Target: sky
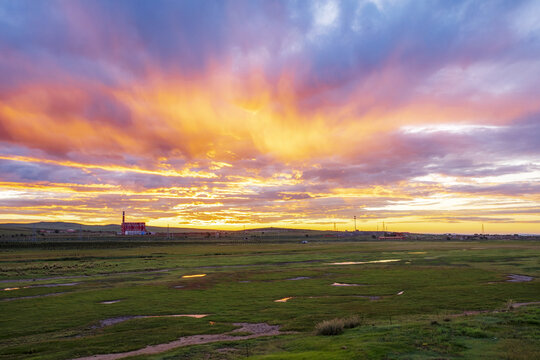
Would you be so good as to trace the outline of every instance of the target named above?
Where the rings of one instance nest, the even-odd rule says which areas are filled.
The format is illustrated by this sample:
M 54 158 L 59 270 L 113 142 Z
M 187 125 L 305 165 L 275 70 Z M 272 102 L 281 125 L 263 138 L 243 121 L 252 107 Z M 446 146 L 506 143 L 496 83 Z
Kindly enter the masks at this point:
M 354 230 L 354 215 L 360 230 L 381 230 L 383 221 L 389 231 L 480 233 L 483 225 L 486 233 L 540 233 L 540 1 L 427 1 L 417 0 L 293 1 L 234 1 L 78 0 L 60 1 L 0 0 L 0 222 L 66 221 L 93 224 L 121 223 L 121 211 L 126 210 L 126 221 L 145 221 L 150 225 L 238 230 L 244 228 L 275 226 L 329 230 Z

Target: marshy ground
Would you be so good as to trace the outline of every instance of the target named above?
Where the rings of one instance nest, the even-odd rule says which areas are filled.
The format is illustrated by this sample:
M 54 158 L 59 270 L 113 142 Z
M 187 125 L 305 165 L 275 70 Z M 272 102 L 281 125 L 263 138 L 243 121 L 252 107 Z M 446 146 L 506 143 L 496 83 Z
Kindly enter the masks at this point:
M 140 359 L 362 359 L 451 359 L 455 358 L 518 359 L 540 358 L 540 242 L 514 241 L 455 242 L 441 241 L 398 242 L 354 241 L 349 242 L 271 243 L 153 244 L 149 242 L 111 242 L 81 246 L 77 243 L 33 244 L 26 247 L 3 244 L 0 265 L 0 359 L 71 359 L 99 355 L 106 359 L 136 356 Z M 358 316 L 361 325 L 336 336 L 317 336 L 313 330 L 321 321 Z

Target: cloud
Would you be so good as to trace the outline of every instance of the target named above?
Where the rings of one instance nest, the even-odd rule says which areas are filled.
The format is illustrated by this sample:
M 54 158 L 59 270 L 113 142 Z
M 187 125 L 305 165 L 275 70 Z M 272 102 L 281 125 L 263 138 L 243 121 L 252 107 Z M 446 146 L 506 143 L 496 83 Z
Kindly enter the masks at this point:
M 62 218 L 68 203 L 76 204 L 81 220 L 112 221 L 121 207 L 128 207 L 150 220 L 187 222 L 207 226 L 247 222 L 293 224 L 342 222 L 361 211 L 366 222 L 383 219 L 413 223 L 429 219 L 430 211 L 445 210 L 447 196 L 459 198 L 461 205 L 474 210 L 476 201 L 493 211 L 504 211 L 499 217 L 535 223 L 534 214 L 521 211 L 538 205 L 537 190 L 540 153 L 538 34 L 531 11 L 535 1 L 512 2 L 346 1 L 290 2 L 256 1 L 55 1 L 46 5 L 24 0 L 2 2 L 0 12 L 0 191 L 26 191 L 26 201 L 41 204 L 40 210 L 7 205 L 4 217 L 34 211 L 36 215 Z M 435 220 L 443 222 L 462 217 L 462 208 Z M 111 211 L 99 214 L 99 207 L 107 207 Z

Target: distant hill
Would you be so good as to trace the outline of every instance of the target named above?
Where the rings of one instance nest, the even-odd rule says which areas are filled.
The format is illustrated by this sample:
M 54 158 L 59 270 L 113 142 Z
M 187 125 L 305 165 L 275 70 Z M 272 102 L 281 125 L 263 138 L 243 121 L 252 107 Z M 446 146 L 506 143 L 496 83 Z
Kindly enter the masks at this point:
M 15 232 L 30 232 L 34 230 L 56 230 L 65 231 L 69 229 L 97 232 L 119 232 L 122 227 L 118 224 L 96 225 L 90 225 L 68 222 L 37 222 L 35 223 L 10 223 L 0 224 L 0 231 Z M 214 231 L 214 230 L 174 227 L 170 227 L 168 231 L 177 233 L 180 232 L 203 232 Z M 147 226 L 147 230 L 151 232 L 167 232 L 168 227 L 151 226 Z
M 56 230 L 65 231 L 69 229 L 97 232 L 117 232 L 121 231 L 121 226 L 118 224 L 96 225 L 88 225 L 70 222 L 36 222 L 34 223 L 8 223 L 0 224 L 0 230 L 20 232 L 32 232 L 34 229 L 39 230 Z M 245 229 L 246 232 L 320 232 L 316 230 L 300 229 L 295 229 L 272 227 L 264 227 L 262 228 L 255 228 Z M 182 232 L 208 232 L 221 231 L 223 230 L 174 227 L 170 227 L 168 231 L 177 233 Z M 146 226 L 147 230 L 151 232 L 167 232 L 168 228 L 166 227 L 152 226 Z M 245 230 L 235 230 L 241 232 Z

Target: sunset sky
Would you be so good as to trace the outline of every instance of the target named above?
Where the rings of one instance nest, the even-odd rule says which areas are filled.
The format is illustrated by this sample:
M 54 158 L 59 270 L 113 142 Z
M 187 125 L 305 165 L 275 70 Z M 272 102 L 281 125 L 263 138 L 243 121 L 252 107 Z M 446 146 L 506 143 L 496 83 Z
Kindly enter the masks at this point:
M 122 209 L 130 220 L 165 226 L 228 229 L 276 226 L 330 230 L 353 230 L 353 215 L 360 230 L 374 230 L 384 222 L 391 231 L 480 233 L 482 224 L 489 233 L 540 233 L 540 1 L 430 1 L 412 0 L 304 1 L 134 1 L 52 1 L 0 0 L 0 222 L 68 221 L 90 224 L 120 223 Z

